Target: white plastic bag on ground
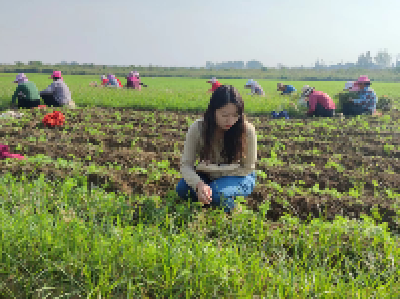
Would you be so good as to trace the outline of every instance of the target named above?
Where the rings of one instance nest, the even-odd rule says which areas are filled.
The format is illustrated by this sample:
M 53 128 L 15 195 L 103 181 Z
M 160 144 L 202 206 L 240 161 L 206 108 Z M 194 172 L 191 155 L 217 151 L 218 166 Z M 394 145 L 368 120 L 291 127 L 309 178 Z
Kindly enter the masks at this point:
M 19 113 L 11 110 L 1 114 L 0 117 L 1 118 L 19 118 L 23 116 L 25 114 L 21 113 Z
M 66 106 L 70 108 L 76 108 L 75 102 L 71 99 L 67 105 Z

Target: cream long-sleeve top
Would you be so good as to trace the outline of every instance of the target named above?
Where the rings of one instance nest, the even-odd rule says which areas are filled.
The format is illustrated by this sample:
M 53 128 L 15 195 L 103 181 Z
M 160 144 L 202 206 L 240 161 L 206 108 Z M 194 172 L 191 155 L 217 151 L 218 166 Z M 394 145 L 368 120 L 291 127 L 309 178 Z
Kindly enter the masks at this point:
M 189 186 L 195 190 L 197 184 L 202 180 L 196 172 L 196 170 L 200 171 L 208 175 L 211 180 L 214 180 L 220 177 L 227 176 L 246 176 L 255 170 L 255 166 L 257 158 L 257 136 L 254 126 L 245 120 L 246 136 L 246 148 L 245 157 L 241 159 L 241 163 L 222 164 L 226 162 L 221 156 L 221 152 L 223 149 L 223 137 L 214 145 L 211 154 L 210 164 L 207 165 L 204 161 L 195 166 L 196 159 L 199 154 L 203 146 L 203 118 L 202 118 L 195 121 L 189 128 L 186 137 L 183 154 L 181 158 L 180 169 L 183 178 Z

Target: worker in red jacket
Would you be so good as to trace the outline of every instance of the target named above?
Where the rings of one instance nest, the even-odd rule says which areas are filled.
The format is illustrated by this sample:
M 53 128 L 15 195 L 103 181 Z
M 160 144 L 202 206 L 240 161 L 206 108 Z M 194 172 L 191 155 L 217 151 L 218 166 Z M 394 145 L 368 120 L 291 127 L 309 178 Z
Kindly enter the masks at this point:
M 101 85 L 104 86 L 108 85 L 109 80 L 107 78 L 105 75 L 103 75 L 99 78 L 101 78 Z
M 325 117 L 333 117 L 335 109 L 335 104 L 331 97 L 325 93 L 320 91 L 316 91 L 314 87 L 304 86 L 302 90 L 302 98 L 308 98 L 308 107 L 309 109 L 307 113 L 308 116 Z
M 212 77 L 212 79 L 208 81 L 205 82 L 210 83 L 212 84 L 212 88 L 209 90 L 207 91 L 210 92 L 214 92 L 220 85 L 221 87 L 221 85 L 217 79 L 215 78 L 217 77 Z

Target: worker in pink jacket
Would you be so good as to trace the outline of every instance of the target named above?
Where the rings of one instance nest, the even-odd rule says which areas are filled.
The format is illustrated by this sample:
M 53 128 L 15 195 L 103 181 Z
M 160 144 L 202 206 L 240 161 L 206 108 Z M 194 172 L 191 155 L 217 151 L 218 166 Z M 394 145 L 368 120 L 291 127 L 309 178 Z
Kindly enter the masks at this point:
M 127 82 L 126 86 L 127 88 L 131 88 L 141 90 L 141 86 L 147 87 L 147 85 L 145 85 L 142 83 L 140 81 L 139 73 L 137 72 L 131 71 L 126 78 L 127 78 Z
M 308 105 L 307 103 L 309 109 L 307 113 L 308 116 L 325 117 L 332 117 L 336 108 L 334 102 L 329 95 L 325 93 L 320 91 L 316 91 L 314 87 L 304 86 L 302 90 L 302 98 L 308 98 Z

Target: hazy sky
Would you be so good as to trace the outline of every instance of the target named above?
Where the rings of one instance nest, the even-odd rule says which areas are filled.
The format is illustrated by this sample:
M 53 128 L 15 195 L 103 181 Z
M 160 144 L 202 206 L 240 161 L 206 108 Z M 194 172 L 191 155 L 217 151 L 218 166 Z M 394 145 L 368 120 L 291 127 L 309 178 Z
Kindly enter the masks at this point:
M 37 0 L 0 0 L 0 63 L 11 63 L 21 61 L 40 60 L 45 63 L 56 63 L 61 61 L 115 65 L 148 65 L 177 66 L 204 66 L 206 61 L 219 62 L 233 60 L 259 60 L 266 66 L 274 67 L 279 63 L 288 66 L 312 66 L 318 57 L 327 64 L 335 64 L 339 62 L 355 62 L 360 54 L 370 50 L 373 57 L 380 50 L 387 48 L 394 61 L 400 50 L 400 0 L 249 0 L 245 1 L 231 0 L 125 0 L 108 1 L 102 0 L 71 0 L 59 1 Z

